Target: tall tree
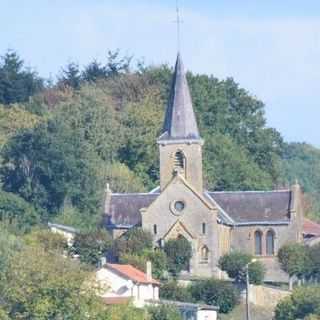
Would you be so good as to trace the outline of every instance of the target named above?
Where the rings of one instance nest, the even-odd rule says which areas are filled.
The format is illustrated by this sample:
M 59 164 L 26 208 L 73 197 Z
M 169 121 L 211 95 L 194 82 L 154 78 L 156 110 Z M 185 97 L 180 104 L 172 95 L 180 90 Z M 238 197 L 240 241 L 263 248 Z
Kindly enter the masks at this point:
M 5 55 L 1 57 L 0 64 L 0 104 L 11 104 L 17 102 L 22 102 L 27 101 L 30 97 L 43 88 L 43 81 L 37 74 L 37 73 L 29 69 L 24 66 L 24 62 L 15 51 L 8 50 Z

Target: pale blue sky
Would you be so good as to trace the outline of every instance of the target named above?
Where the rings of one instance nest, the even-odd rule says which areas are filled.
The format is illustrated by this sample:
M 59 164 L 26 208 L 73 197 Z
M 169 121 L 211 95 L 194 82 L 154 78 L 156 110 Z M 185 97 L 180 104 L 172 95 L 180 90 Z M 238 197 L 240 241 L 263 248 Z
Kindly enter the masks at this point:
M 320 0 L 254 0 L 219 0 L 179 0 L 183 19 L 181 48 L 186 67 L 193 72 L 212 74 L 221 79 L 231 76 L 254 95 L 265 102 L 268 125 L 277 128 L 288 141 L 304 141 L 320 146 L 320 106 L 318 95 L 320 88 Z M 174 63 L 176 50 L 175 13 L 175 0 L 120 0 L 116 1 L 102 0 L 0 0 L 0 54 L 9 48 L 17 50 L 30 66 L 35 68 L 44 77 L 55 76 L 61 67 L 69 61 L 75 61 L 83 65 L 95 58 L 104 60 L 107 50 L 121 49 L 123 53 L 133 54 L 138 58 L 144 58 L 147 63 L 159 64 L 165 62 Z

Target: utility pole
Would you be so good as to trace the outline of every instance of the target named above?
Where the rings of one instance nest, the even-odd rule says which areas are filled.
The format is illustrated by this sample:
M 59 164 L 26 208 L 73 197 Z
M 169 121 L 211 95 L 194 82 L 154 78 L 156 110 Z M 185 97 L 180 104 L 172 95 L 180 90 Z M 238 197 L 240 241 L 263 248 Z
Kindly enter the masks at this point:
M 250 284 L 249 273 L 249 264 L 250 264 L 249 262 L 246 266 L 246 320 L 251 320 L 250 314 L 249 295 Z

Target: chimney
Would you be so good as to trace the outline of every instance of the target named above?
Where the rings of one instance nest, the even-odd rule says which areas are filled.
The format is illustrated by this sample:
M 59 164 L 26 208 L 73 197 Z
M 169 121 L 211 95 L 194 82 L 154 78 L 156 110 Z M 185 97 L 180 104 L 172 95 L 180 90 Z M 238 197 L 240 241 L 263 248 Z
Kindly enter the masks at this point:
M 150 281 L 153 279 L 152 276 L 152 265 L 151 261 L 147 261 L 146 264 L 146 270 L 147 280 Z

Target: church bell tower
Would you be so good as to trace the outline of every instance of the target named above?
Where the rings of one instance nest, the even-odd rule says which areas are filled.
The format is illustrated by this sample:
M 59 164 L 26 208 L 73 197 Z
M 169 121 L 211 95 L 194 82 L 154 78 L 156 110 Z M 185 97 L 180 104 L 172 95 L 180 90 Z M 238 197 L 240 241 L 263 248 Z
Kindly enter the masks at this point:
M 190 93 L 181 57 L 178 52 L 172 83 L 170 95 L 166 112 L 162 133 L 157 141 L 159 146 L 160 158 L 160 187 L 162 191 L 172 179 L 174 175 L 179 174 L 183 176 L 189 184 L 199 192 L 202 193 L 203 189 L 202 166 L 202 151 L 203 139 L 200 137 L 191 99 Z

